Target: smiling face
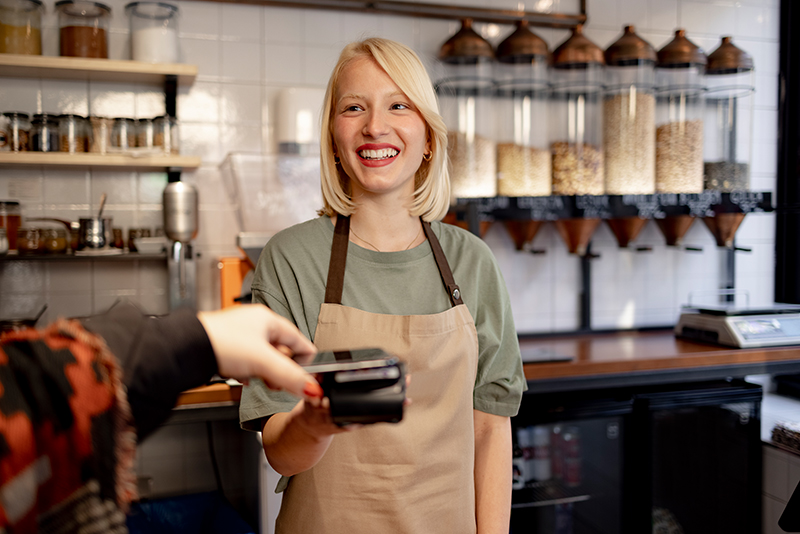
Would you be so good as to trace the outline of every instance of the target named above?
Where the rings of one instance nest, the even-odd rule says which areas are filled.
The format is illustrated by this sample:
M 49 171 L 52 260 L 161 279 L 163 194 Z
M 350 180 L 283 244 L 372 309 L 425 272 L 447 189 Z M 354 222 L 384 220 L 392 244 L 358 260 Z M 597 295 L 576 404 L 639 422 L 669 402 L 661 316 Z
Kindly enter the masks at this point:
M 379 195 L 396 193 L 403 197 L 413 196 L 415 174 L 429 148 L 426 123 L 411 102 L 383 69 L 371 58 L 363 57 L 354 60 L 344 69 L 336 87 L 332 121 L 334 151 L 340 159 L 342 168 L 351 180 L 351 194 L 354 199 L 368 195 Z

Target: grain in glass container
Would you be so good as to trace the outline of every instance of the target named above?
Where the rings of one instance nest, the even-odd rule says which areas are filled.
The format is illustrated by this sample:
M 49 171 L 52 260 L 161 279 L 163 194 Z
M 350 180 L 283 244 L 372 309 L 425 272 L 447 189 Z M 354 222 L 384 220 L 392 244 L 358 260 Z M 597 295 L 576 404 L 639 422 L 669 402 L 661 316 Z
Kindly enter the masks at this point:
M 88 146 L 88 151 L 93 153 L 106 154 L 111 144 L 111 132 L 113 128 L 113 119 L 95 116 L 90 116 L 88 120 L 89 135 Z
M 545 42 L 528 29 L 528 24 L 525 20 L 517 22 L 517 29 L 497 47 L 495 114 L 497 121 L 497 170 L 498 174 L 497 191 L 499 195 L 516 197 L 525 196 L 549 196 L 552 190 L 552 172 L 547 123 L 549 91 L 548 68 L 549 52 Z
M 79 115 L 71 114 L 64 114 L 59 117 L 59 126 L 60 148 L 61 152 L 76 153 L 81 153 L 86 152 L 87 140 L 87 123 L 86 118 Z
M 161 147 L 165 155 L 178 155 L 180 146 L 179 125 L 177 118 L 166 115 L 154 118 L 154 146 Z
M 748 190 L 750 185 L 754 108 L 754 64 L 751 56 L 733 44 L 730 37 L 723 37 L 720 46 L 709 55 L 706 70 L 707 89 L 704 124 L 705 139 L 704 148 L 704 188 L 726 192 Z
M 572 35 L 553 52 L 550 76 L 552 84 L 552 92 L 548 125 L 550 130 L 551 141 L 553 185 L 552 192 L 557 195 L 602 195 L 604 191 L 604 158 L 602 142 L 602 97 L 605 62 L 603 51 L 583 35 L 582 25 L 578 25 L 573 31 Z
M 126 150 L 136 146 L 136 125 L 134 120 L 130 118 L 115 118 L 114 121 L 111 133 L 111 144 L 110 146 L 120 150 Z
M 111 8 L 104 4 L 96 2 L 80 0 L 61 0 L 55 4 L 58 13 L 60 44 L 60 56 L 95 58 L 108 58 L 108 29 L 111 12 Z
M 29 138 L 31 126 L 29 114 L 20 112 L 3 112 L 4 123 L 5 143 L 0 150 L 5 151 L 20 152 L 29 150 Z
M 132 2 L 126 5 L 125 10 L 128 15 L 130 24 L 131 54 L 133 60 L 154 63 L 176 63 L 179 59 L 178 18 L 178 6 L 162 2 Z
M 0 0 L 0 53 L 31 55 L 42 55 L 41 23 L 44 6 L 40 0 Z
M 30 143 L 30 147 L 31 151 L 44 152 L 56 152 L 60 150 L 59 127 L 58 116 L 45 113 L 34 114 L 31 122 Z
M 605 193 L 613 195 L 642 194 L 653 194 L 655 190 L 655 77 L 656 51 L 651 45 L 637 35 L 633 26 L 625 26 L 623 35 L 605 51 L 606 71 L 606 84 L 603 105 L 603 134 L 605 165 Z
M 687 38 L 683 29 L 678 29 L 673 40 L 659 50 L 656 74 L 657 83 L 656 130 L 656 190 L 660 193 L 700 193 L 703 189 L 703 139 L 704 135 L 703 116 L 705 87 L 704 74 L 707 59 L 703 51 Z
M 494 134 L 493 95 L 494 85 L 493 76 L 494 52 L 491 45 L 473 30 L 471 19 L 464 19 L 460 30 L 443 44 L 438 55 L 443 73 L 435 85 L 443 118 L 448 129 L 448 148 L 451 195 L 455 198 L 495 197 L 497 193 L 496 143 Z
M 155 137 L 154 120 L 149 118 L 144 118 L 136 120 L 136 146 L 140 148 L 153 148 L 154 146 Z

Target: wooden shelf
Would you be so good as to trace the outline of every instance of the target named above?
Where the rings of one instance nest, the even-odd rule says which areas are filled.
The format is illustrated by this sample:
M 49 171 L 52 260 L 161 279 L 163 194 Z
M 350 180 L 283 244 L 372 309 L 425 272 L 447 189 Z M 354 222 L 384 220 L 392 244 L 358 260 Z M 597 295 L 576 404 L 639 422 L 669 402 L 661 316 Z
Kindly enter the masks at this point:
M 63 167 L 121 168 L 135 169 L 196 168 L 201 165 L 201 158 L 189 156 L 158 156 L 136 157 L 121 155 L 86 153 L 73 154 L 61 152 L 44 153 L 40 152 L 0 152 L 0 166 L 30 166 Z
M 105 256 L 76 255 L 72 254 L 24 254 L 26 255 L 12 254 L 0 255 L 0 262 L 17 261 L 58 262 L 74 262 L 78 261 L 107 262 L 159 261 L 165 262 L 167 258 L 166 253 L 153 254 L 131 253 L 127 252 L 122 254 Z
M 0 54 L 0 77 L 42 78 L 139 83 L 163 83 L 166 76 L 176 76 L 179 85 L 190 85 L 197 75 L 197 66 L 185 64 L 160 64 L 126 60 L 118 60 L 7 54 Z

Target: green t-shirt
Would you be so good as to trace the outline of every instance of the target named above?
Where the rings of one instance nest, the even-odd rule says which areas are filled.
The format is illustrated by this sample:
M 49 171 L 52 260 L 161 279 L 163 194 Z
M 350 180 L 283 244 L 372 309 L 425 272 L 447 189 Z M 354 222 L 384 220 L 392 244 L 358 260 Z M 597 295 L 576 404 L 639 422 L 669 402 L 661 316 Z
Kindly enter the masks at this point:
M 434 222 L 432 228 L 440 242 L 464 301 L 475 322 L 479 345 L 479 358 L 473 394 L 473 408 L 487 413 L 504 416 L 516 415 L 526 384 L 523 373 L 519 347 L 507 289 L 492 252 L 479 238 L 455 226 Z M 313 341 L 321 305 L 324 299 L 334 228 L 330 218 L 324 216 L 286 229 L 273 237 L 261 253 L 252 285 L 253 300 L 268 305 L 272 310 L 294 322 L 303 334 Z M 397 315 L 424 315 L 440 313 L 450 308 L 451 304 L 436 264 L 428 240 L 408 251 L 376 252 L 349 242 L 341 305 L 373 313 Z M 261 381 L 253 380 L 244 388 L 240 406 L 240 419 L 243 429 L 261 430 L 260 419 L 276 413 L 289 411 L 299 400 L 287 393 L 268 391 Z

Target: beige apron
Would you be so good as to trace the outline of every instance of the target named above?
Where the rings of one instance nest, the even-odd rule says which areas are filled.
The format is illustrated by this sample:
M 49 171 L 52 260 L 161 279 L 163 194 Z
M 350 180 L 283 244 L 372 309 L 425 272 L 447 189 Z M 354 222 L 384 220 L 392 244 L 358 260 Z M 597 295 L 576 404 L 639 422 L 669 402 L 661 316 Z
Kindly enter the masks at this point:
M 335 230 L 325 298 L 316 328 L 315 343 L 320 352 L 375 347 L 382 348 L 405 362 L 411 375 L 408 397 L 412 400 L 399 424 L 378 423 L 335 436 L 329 448 L 316 467 L 292 477 L 284 494 L 276 528 L 277 533 L 283 534 L 470 533 L 475 533 L 473 393 L 478 357 L 478 341 L 473 319 L 463 303 L 438 240 L 427 222 L 423 225 L 453 307 L 444 312 L 431 315 L 398 316 L 370 313 L 340 305 L 349 233 L 349 218 L 339 216 Z

